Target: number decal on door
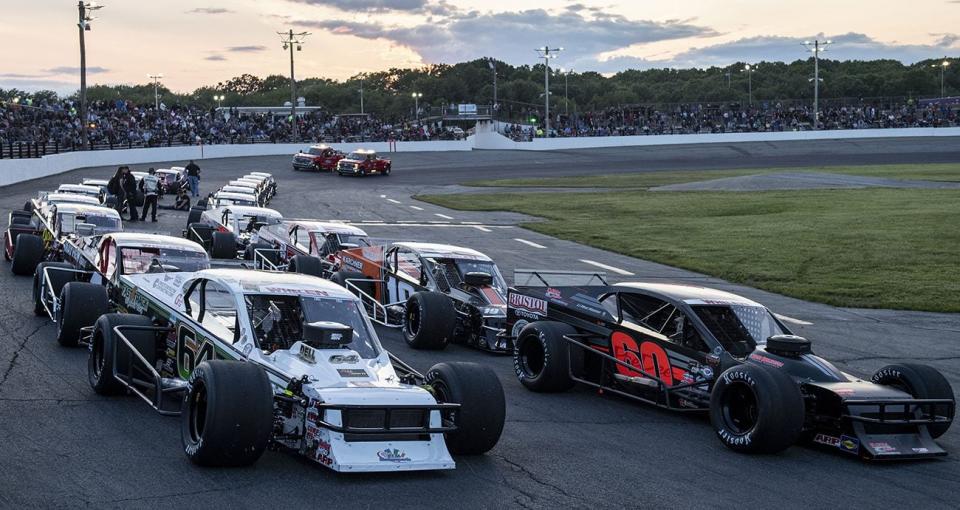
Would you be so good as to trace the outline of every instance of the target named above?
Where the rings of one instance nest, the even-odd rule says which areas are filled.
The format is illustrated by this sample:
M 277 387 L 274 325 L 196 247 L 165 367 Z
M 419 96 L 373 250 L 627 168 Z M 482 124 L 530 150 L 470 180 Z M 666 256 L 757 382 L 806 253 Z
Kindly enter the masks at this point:
M 179 372 L 181 377 L 188 378 L 197 365 L 203 361 L 210 359 L 215 359 L 214 345 L 204 338 L 197 339 L 197 334 L 191 329 L 180 325 L 178 332 L 177 351 L 177 360 Z
M 654 342 L 643 342 L 638 346 L 634 338 L 624 332 L 618 331 L 611 336 L 614 357 L 623 362 L 642 369 L 645 373 L 655 375 L 665 384 L 669 386 L 674 384 L 673 372 L 666 352 L 663 347 Z M 621 374 L 630 377 L 645 377 L 640 371 L 631 369 L 623 365 L 617 364 L 616 369 Z

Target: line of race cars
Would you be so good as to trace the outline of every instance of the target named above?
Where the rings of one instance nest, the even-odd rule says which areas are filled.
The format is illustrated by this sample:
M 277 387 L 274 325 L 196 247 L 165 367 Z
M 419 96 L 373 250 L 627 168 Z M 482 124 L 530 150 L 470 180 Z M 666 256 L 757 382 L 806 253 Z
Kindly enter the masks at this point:
M 491 369 L 472 363 L 439 363 L 422 375 L 382 347 L 373 324 L 400 329 L 407 344 L 414 349 L 445 349 L 451 342 L 511 356 L 519 383 L 533 392 L 558 392 L 580 383 L 621 397 L 677 411 L 707 413 L 718 438 L 733 451 L 774 454 L 802 441 L 868 459 L 923 458 L 947 454 L 934 440 L 949 429 L 957 407 L 950 383 L 932 367 L 910 363 L 888 364 L 866 381 L 841 371 L 814 353 L 809 340 L 797 336 L 763 305 L 734 294 L 699 286 L 640 282 L 608 284 L 603 273 L 517 270 L 510 288 L 493 260 L 474 249 L 434 243 L 373 241 L 361 228 L 339 222 L 286 218 L 266 206 L 278 190 L 271 174 L 254 172 L 242 178 L 254 203 L 236 201 L 225 186 L 192 209 L 181 238 L 125 232 L 115 210 L 87 203 L 83 193 L 40 194 L 26 211 L 11 212 L 5 252 L 15 274 L 33 275 L 35 312 L 54 320 L 61 345 L 87 345 L 90 385 L 100 394 L 134 393 L 162 414 L 179 414 L 184 452 L 193 461 L 207 466 L 252 464 L 268 446 L 293 450 L 338 471 L 446 470 L 456 466 L 451 454 L 480 454 L 496 446 L 506 418 L 503 388 Z

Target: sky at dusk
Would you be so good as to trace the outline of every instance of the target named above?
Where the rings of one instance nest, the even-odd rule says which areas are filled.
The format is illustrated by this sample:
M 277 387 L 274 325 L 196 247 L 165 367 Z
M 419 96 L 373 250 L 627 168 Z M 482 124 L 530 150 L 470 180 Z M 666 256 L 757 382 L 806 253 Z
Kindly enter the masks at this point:
M 312 32 L 297 59 L 297 77 L 321 77 L 343 80 L 359 73 L 436 63 L 455 63 L 488 55 L 515 65 L 536 64 L 535 48 L 545 45 L 566 48 L 551 65 L 607 74 L 630 68 L 724 66 L 735 62 L 790 61 L 806 57 L 801 41 L 817 37 L 835 42 L 823 57 L 844 60 L 896 59 L 908 63 L 960 53 L 960 0 L 916 0 L 909 2 L 886 0 L 690 0 L 667 2 L 660 0 L 609 1 L 403 0 L 105 0 L 87 37 L 88 84 L 145 84 L 148 74 L 163 73 L 165 86 L 182 93 L 241 74 L 289 74 L 289 63 L 276 32 L 291 29 Z M 3 0 L 5 8 L 0 27 L 4 48 L 0 55 L 0 88 L 52 89 L 62 93 L 78 89 L 77 3 L 69 0 Z

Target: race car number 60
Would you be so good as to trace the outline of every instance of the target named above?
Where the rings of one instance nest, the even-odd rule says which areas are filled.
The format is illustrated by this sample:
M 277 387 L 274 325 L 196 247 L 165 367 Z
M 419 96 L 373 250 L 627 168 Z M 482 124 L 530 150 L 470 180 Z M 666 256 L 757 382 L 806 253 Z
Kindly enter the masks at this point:
M 663 347 L 653 342 L 642 342 L 638 348 L 637 342 L 628 334 L 618 331 L 611 336 L 611 341 L 614 357 L 621 361 L 641 369 L 649 375 L 658 372 L 658 376 L 664 384 L 670 385 L 674 383 L 669 359 Z M 639 371 L 633 370 L 621 364 L 616 364 L 618 373 L 630 377 L 644 376 Z

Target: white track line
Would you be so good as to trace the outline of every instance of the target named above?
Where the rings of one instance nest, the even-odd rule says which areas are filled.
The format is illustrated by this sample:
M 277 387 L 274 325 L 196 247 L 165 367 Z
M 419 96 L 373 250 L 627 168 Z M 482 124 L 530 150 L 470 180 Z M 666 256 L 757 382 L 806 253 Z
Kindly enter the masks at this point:
M 394 199 L 387 198 L 387 202 L 388 201 L 395 204 L 401 204 L 401 202 Z
M 424 209 L 420 207 L 411 205 L 410 208 L 411 208 L 418 211 L 423 211 Z
M 814 324 L 811 322 L 805 321 L 787 316 L 779 314 L 774 314 L 777 318 L 783 321 L 805 326 Z
M 519 238 L 514 238 L 514 240 L 523 244 L 530 246 L 534 248 L 545 249 L 546 247 L 542 245 L 523 239 Z
M 453 217 L 443 214 L 439 213 L 435 213 L 435 216 L 448 220 L 453 220 Z
M 581 262 L 591 265 L 619 274 L 627 276 L 634 276 L 635 274 L 631 272 L 612 266 L 586 259 L 580 259 Z
M 509 225 L 472 225 L 443 222 L 444 223 L 436 222 L 425 223 L 412 220 L 402 220 L 398 222 L 363 222 L 358 224 L 365 227 L 436 227 L 459 228 L 466 228 L 483 229 L 483 231 L 488 232 L 492 229 L 512 229 L 516 227 Z
M 474 228 L 483 232 L 491 232 L 491 230 L 483 226 L 477 225 L 473 225 Z
M 381 194 L 380 197 L 381 198 L 386 198 L 386 195 L 385 194 Z

